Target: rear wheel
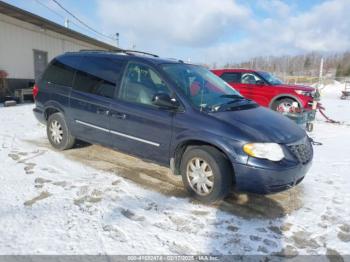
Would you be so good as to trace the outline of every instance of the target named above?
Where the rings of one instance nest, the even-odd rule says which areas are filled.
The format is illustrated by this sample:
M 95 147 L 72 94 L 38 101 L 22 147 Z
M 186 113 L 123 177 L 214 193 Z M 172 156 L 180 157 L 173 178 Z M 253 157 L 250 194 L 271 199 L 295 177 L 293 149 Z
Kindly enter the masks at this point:
M 191 147 L 185 151 L 181 161 L 181 173 L 183 182 L 190 195 L 201 201 L 210 203 L 220 200 L 228 194 L 232 186 L 233 176 L 232 169 L 229 162 L 219 150 L 209 146 L 194 146 L 196 147 Z
M 75 142 L 75 138 L 72 136 L 70 131 L 69 130 L 63 115 L 62 113 L 55 113 L 51 115 L 50 115 L 48 119 L 47 126 L 47 136 L 49 140 L 51 145 L 56 149 L 61 150 L 65 150 L 73 147 Z
M 274 102 L 271 108 L 273 110 L 281 113 L 285 113 L 290 112 L 292 108 L 294 108 L 296 107 L 292 104 L 296 102 L 298 105 L 297 109 L 298 107 L 299 109 L 299 105 L 296 100 L 289 98 L 283 98 Z

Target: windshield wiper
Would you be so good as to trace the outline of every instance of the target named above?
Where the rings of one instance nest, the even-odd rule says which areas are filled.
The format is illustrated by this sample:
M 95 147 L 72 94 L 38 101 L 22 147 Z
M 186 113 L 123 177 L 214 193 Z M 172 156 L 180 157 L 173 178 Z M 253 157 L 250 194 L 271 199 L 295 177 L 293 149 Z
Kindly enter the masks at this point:
M 227 98 L 235 98 L 240 100 L 247 99 L 245 98 L 244 97 L 239 95 L 233 94 L 229 95 L 231 94 L 223 94 L 225 95 L 221 95 L 220 97 Z
M 238 106 L 243 106 L 243 105 L 247 106 L 247 105 L 251 106 L 257 104 L 251 100 L 241 96 L 237 95 L 227 95 L 228 98 L 236 98 L 236 99 L 228 101 L 228 102 L 214 106 L 212 106 L 211 111 L 215 112 L 222 111 L 230 110 L 231 109 Z M 225 97 L 226 97 L 226 95 L 222 95 Z M 234 105 L 237 104 L 239 105 Z

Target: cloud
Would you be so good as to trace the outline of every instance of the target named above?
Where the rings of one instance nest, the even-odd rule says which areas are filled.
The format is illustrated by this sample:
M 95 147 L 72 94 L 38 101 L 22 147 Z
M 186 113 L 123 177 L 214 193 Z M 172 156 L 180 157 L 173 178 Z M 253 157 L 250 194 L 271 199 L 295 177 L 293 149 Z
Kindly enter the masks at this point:
M 294 38 L 295 47 L 307 51 L 341 51 L 350 47 L 350 6 L 348 0 L 334 0 L 325 2 L 322 4 L 313 8 L 311 12 L 307 12 L 295 17 L 292 17 L 289 22 L 290 27 L 293 32 L 295 32 L 295 40 Z
M 135 41 L 142 42 L 148 41 L 162 43 L 179 45 L 188 47 L 207 46 L 216 43 L 235 27 L 240 28 L 246 24 L 246 20 L 249 20 L 250 12 L 248 8 L 236 4 L 235 1 L 229 0 L 211 1 L 213 0 L 169 0 L 165 1 L 153 0 L 131 0 L 127 1 L 121 0 L 100 0 L 98 3 L 98 14 L 104 25 L 109 28 L 122 32 Z
M 190 56 L 192 61 L 209 63 L 216 62 L 223 64 L 227 62 L 237 62 L 257 56 L 294 54 L 312 51 L 328 52 L 343 51 L 350 47 L 350 6 L 348 0 L 329 0 L 316 4 L 307 10 L 300 11 L 296 3 L 289 5 L 280 0 L 239 1 L 229 0 L 214 1 L 210 0 L 131 0 L 127 1 L 119 0 L 100 0 L 97 2 L 98 8 L 98 15 L 104 27 L 108 31 L 120 32 L 123 45 L 130 47 L 131 43 L 135 43 L 137 48 L 149 50 L 164 55 L 186 59 Z
M 323 52 L 333 52 L 349 50 L 350 46 L 350 6 L 348 0 L 334 0 L 324 2 L 302 13 L 297 14 L 293 8 L 276 11 L 275 13 L 284 14 L 283 17 L 279 16 L 271 16 L 261 19 L 256 19 L 249 24 L 252 24 L 247 33 L 247 37 L 237 42 L 222 42 L 217 44 L 200 50 L 208 62 L 215 61 L 223 63 L 241 61 L 255 56 L 280 55 L 302 53 L 314 51 Z
M 257 2 L 257 6 L 271 16 L 277 17 L 275 16 L 285 17 L 289 15 L 294 9 L 295 8 L 295 4 L 291 5 L 284 2 L 280 0 L 272 0 L 268 1 L 264 0 L 258 0 Z

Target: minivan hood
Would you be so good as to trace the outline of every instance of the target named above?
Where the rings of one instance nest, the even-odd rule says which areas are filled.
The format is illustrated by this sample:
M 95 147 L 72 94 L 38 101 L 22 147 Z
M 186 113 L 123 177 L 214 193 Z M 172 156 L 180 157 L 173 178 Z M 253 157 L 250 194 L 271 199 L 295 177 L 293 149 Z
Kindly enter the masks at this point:
M 221 120 L 229 124 L 233 127 L 233 131 L 238 128 L 249 140 L 255 140 L 249 142 L 271 142 L 283 144 L 295 142 L 306 136 L 305 131 L 298 126 L 292 121 L 286 117 L 269 109 L 259 106 L 259 107 L 243 110 L 229 111 L 210 113 L 211 116 Z

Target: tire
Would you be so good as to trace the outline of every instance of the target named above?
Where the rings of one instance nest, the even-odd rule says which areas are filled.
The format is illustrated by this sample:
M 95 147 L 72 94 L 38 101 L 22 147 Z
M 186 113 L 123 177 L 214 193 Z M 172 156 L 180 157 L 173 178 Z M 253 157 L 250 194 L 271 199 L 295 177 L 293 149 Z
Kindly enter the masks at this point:
M 291 105 L 290 106 L 295 102 L 298 102 L 294 99 L 290 98 L 281 98 L 283 99 L 279 99 L 272 104 L 271 109 L 275 111 L 283 113 L 285 111 L 279 111 L 279 106 L 283 104 L 287 105 Z
M 186 189 L 190 194 L 193 197 L 200 201 L 207 203 L 212 203 L 220 200 L 227 196 L 230 191 L 233 184 L 233 173 L 232 168 L 229 162 L 221 152 L 214 148 L 209 146 L 193 146 L 185 151 L 182 157 L 180 168 L 183 182 Z M 208 183 L 204 186 L 199 186 L 199 190 L 201 193 L 198 192 L 198 183 L 192 181 L 197 177 L 201 184 Z M 209 192 L 204 192 L 204 187 L 206 187 Z M 210 171 L 212 175 L 209 177 Z M 198 165 L 197 158 L 199 161 L 199 165 Z M 202 171 L 204 167 L 205 172 Z M 212 187 L 209 187 L 211 183 Z M 194 169 L 196 167 L 196 172 Z
M 312 123 L 307 123 L 306 125 L 306 129 L 308 132 L 312 132 L 314 127 L 314 124 Z
M 55 113 L 51 115 L 50 115 L 48 119 L 47 126 L 47 136 L 50 143 L 55 149 L 60 150 L 64 150 L 69 149 L 73 147 L 75 143 L 75 139 L 71 134 L 67 125 L 63 114 L 61 113 Z

